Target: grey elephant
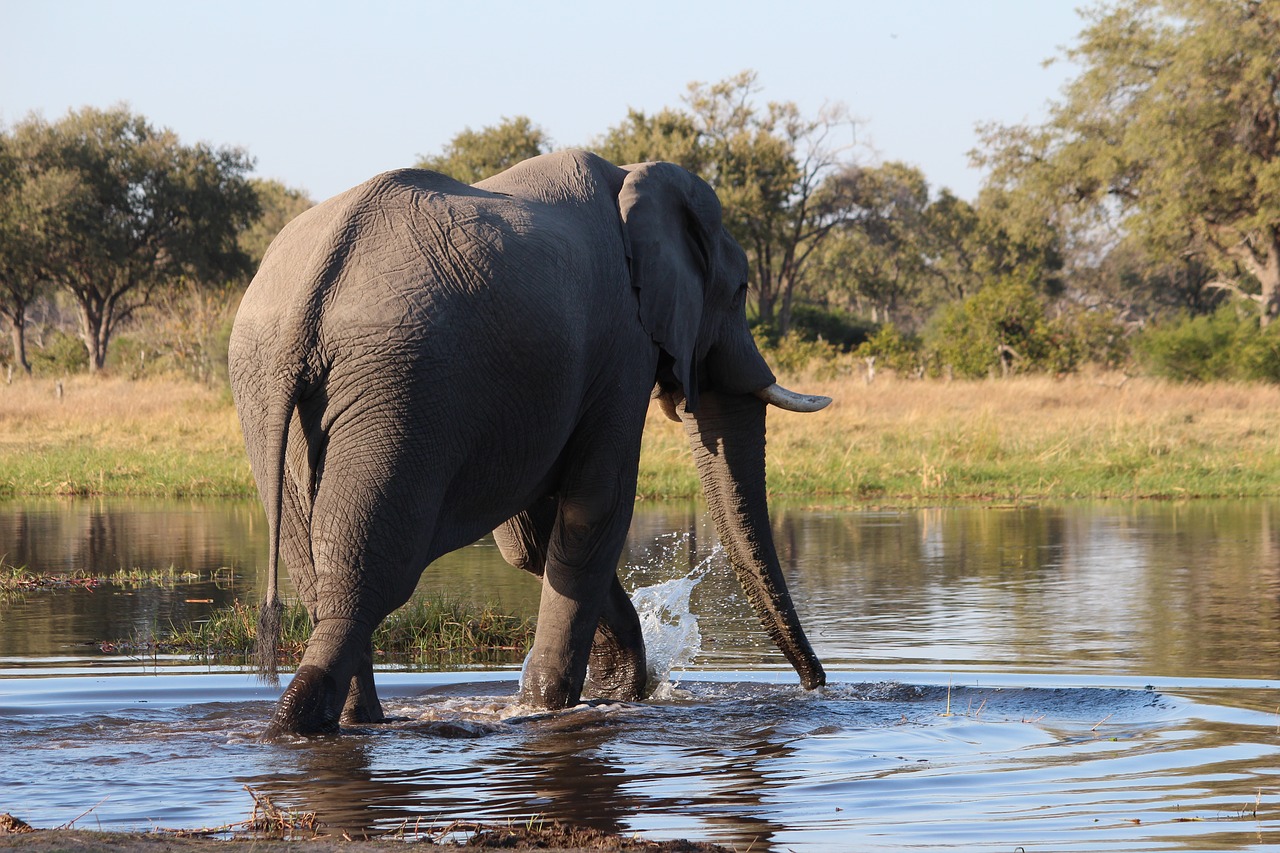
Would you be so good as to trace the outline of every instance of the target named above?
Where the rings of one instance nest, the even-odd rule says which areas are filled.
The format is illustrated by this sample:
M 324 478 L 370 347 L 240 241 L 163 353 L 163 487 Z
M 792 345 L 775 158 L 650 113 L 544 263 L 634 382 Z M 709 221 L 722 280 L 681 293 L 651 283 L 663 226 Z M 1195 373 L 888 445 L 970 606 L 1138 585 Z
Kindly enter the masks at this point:
M 266 735 L 321 733 L 384 719 L 373 681 L 371 635 L 378 623 L 408 599 L 431 561 L 492 531 L 507 562 L 543 577 L 536 635 L 521 685 L 521 701 L 551 709 L 571 706 L 585 694 L 633 701 L 644 696 L 646 671 L 639 619 L 615 572 L 633 510 L 643 422 L 652 397 L 670 417 L 684 422 L 717 531 L 756 613 L 808 689 L 824 684 L 825 674 L 800 625 L 775 553 L 765 498 L 765 403 L 812 412 L 830 401 L 781 389 L 754 344 L 745 317 L 747 257 L 722 225 L 720 204 L 708 184 L 675 164 L 656 163 L 619 167 L 584 151 L 535 157 L 472 187 L 422 169 L 388 172 L 316 206 L 289 224 L 273 242 L 241 303 L 230 340 L 230 378 L 254 477 L 268 517 L 271 543 L 259 649 L 272 667 L 279 609 L 276 572 L 282 554 L 315 627 L 300 664 L 277 706 Z

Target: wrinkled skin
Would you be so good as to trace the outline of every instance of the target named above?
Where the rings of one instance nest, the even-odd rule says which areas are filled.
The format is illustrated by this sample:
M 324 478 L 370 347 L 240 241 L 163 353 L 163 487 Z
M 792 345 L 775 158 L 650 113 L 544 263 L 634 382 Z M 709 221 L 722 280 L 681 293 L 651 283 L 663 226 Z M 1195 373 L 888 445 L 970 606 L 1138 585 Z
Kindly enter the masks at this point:
M 719 203 L 708 185 L 671 163 L 618 167 L 584 152 L 561 152 L 527 161 L 472 188 L 419 169 L 389 172 L 309 210 L 278 235 L 240 306 L 230 342 L 230 377 L 251 463 L 271 529 L 270 581 L 262 635 L 269 669 L 277 567 L 282 554 L 315 626 L 298 670 L 278 704 L 266 735 L 321 733 L 384 719 L 374 685 L 370 639 L 376 625 L 410 596 L 422 571 L 436 558 L 493 531 L 506 560 L 543 578 L 537 632 L 522 686 L 522 702 L 551 709 L 569 706 L 585 695 L 630 700 L 645 696 L 647 674 L 639 621 L 615 573 L 633 508 L 642 427 L 651 395 L 686 427 L 717 528 L 762 623 L 810 689 L 824 683 L 825 675 L 797 620 L 774 550 L 764 494 L 764 389 L 789 401 L 750 339 L 744 312 L 746 257 L 721 224 Z

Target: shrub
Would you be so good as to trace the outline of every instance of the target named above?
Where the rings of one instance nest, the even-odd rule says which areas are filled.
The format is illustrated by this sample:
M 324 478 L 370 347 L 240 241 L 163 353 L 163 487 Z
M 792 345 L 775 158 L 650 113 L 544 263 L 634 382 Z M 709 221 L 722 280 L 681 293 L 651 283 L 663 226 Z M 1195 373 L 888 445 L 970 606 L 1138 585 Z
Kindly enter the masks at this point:
M 46 377 L 54 377 L 85 371 L 88 367 L 88 352 L 82 340 L 77 336 L 55 329 L 42 335 L 42 345 L 37 347 L 30 337 L 27 342 L 27 353 L 33 376 Z
M 787 334 L 809 343 L 823 342 L 832 346 L 836 351 L 844 353 L 851 352 L 868 339 L 876 328 L 875 324 L 839 310 L 831 310 L 807 304 L 797 304 L 792 307 L 790 328 Z M 751 321 L 751 328 L 757 339 L 764 347 L 777 347 L 784 336 L 778 330 L 776 323 L 761 323 L 758 318 Z
M 819 371 L 833 375 L 837 372 L 836 360 L 840 354 L 837 348 L 820 339 L 813 341 L 806 340 L 794 331 L 772 341 L 755 329 L 757 344 L 766 360 L 775 371 L 793 375 L 805 372 L 815 361 L 820 363 Z
M 961 302 L 945 305 L 925 329 L 925 349 L 937 364 L 950 367 L 959 377 L 978 378 L 999 372 L 1043 369 L 1051 346 L 1051 337 L 1041 300 L 1027 283 L 1005 279 L 991 283 Z
M 905 374 L 915 372 L 923 363 L 920 340 L 916 337 L 904 335 L 894 323 L 886 322 L 858 347 L 855 353 L 859 358 L 876 357 L 878 365 Z
M 1234 304 L 1225 304 L 1212 314 L 1192 317 L 1184 316 L 1172 322 L 1150 327 L 1136 339 L 1135 348 L 1144 367 L 1155 375 L 1179 381 L 1248 380 L 1280 382 L 1280 329 L 1273 325 L 1263 330 L 1256 315 L 1242 314 Z

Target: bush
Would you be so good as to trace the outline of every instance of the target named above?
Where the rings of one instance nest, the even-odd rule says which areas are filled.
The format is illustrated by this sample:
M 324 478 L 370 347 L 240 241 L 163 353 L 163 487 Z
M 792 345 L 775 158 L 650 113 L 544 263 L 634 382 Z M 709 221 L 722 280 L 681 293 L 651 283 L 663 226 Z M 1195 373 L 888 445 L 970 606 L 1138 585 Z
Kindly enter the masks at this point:
M 806 304 L 795 304 L 792 309 L 790 330 L 786 334 L 808 343 L 822 342 L 831 345 L 839 352 L 846 353 L 854 350 L 869 338 L 875 329 L 875 324 L 838 310 L 830 310 Z M 778 347 L 783 337 L 775 323 L 767 324 L 755 319 L 750 322 L 752 330 L 756 337 L 765 347 Z
M 1280 382 L 1280 329 L 1273 325 L 1263 330 L 1256 315 L 1242 314 L 1235 304 L 1225 304 L 1212 314 L 1192 317 L 1184 316 L 1170 323 L 1150 327 L 1137 338 L 1135 346 L 1143 367 L 1155 375 L 1179 381 L 1247 380 Z
M 806 340 L 795 332 L 791 332 L 772 342 L 757 329 L 755 333 L 757 345 L 765 359 L 775 371 L 791 375 L 803 373 L 810 368 L 813 362 L 820 362 L 816 372 L 823 374 L 823 378 L 829 378 L 838 372 L 837 358 L 840 354 L 837 348 L 821 340 L 812 341 Z
M 792 331 L 798 334 L 805 341 L 824 341 L 844 352 L 851 352 L 869 339 L 876 328 L 875 324 L 842 311 L 822 309 L 816 306 L 800 304 L 793 306 L 791 319 Z
M 916 337 L 904 335 L 893 322 L 886 322 L 858 347 L 855 353 L 859 358 L 875 357 L 879 365 L 903 374 L 910 374 L 919 369 L 923 363 L 920 340 Z
M 1088 308 L 1081 306 L 1073 306 L 1049 323 L 1050 349 L 1047 355 L 1046 368 L 1058 374 L 1073 372 L 1086 363 L 1113 370 L 1123 368 L 1131 360 L 1130 338 L 1116 311 L 1108 308 Z
M 33 376 L 44 377 L 55 377 L 85 371 L 88 367 L 88 353 L 83 341 L 77 336 L 55 329 L 42 335 L 42 346 L 37 346 L 29 335 L 27 342 L 27 354 Z
M 978 378 L 997 373 L 1044 369 L 1052 342 L 1043 304 L 1033 289 L 1024 282 L 1001 280 L 988 285 L 961 302 L 948 304 L 938 312 L 925 330 L 924 341 L 927 354 L 940 366 L 949 366 L 956 375 L 969 378 Z

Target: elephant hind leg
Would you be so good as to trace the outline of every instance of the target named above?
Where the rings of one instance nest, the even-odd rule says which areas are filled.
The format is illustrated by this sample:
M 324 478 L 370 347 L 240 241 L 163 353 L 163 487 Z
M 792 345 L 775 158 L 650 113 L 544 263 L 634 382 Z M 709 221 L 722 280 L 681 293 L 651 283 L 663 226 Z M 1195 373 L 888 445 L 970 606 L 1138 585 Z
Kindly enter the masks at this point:
M 386 722 L 386 718 L 377 695 L 372 666 L 373 650 L 370 643 L 352 678 L 340 720 L 343 725 L 355 725 Z
M 301 600 L 311 617 L 314 626 L 318 618 L 317 578 L 310 535 L 310 501 L 300 494 L 293 478 L 286 476 L 282 508 L 283 535 L 282 540 L 285 561 Z M 377 695 L 372 668 L 372 650 L 371 646 L 361 657 L 346 694 L 340 719 L 343 724 L 351 725 L 383 722 L 385 718 Z M 316 687 L 319 692 L 326 692 L 327 688 Z
M 361 623 L 340 619 L 322 619 L 316 624 L 300 665 L 278 703 L 264 736 L 269 739 L 288 734 L 314 735 L 337 733 L 362 658 L 367 651 L 372 630 Z

